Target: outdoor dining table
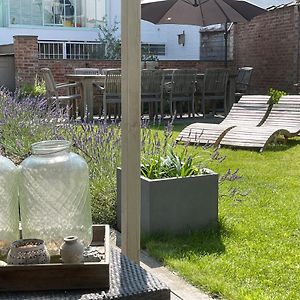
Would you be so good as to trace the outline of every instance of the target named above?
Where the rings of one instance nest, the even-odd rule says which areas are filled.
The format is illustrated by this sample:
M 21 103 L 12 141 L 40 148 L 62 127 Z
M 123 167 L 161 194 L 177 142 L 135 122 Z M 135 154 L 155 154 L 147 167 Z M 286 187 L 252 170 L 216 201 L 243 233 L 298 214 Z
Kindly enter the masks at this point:
M 81 84 L 81 95 L 83 102 L 84 107 L 83 111 L 85 116 L 87 117 L 87 121 L 92 121 L 93 119 L 93 112 L 94 114 L 93 105 L 93 83 L 96 82 L 100 84 L 104 84 L 105 80 L 105 75 L 101 74 L 65 74 L 65 77 L 69 79 L 71 81 L 80 82 Z

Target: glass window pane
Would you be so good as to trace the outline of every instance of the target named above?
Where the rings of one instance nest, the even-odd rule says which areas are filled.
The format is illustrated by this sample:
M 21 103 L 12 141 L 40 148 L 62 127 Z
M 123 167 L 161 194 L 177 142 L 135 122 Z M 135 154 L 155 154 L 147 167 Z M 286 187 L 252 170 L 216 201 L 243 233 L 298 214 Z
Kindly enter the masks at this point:
M 105 0 L 1 0 L 0 13 L 0 26 L 3 26 L 5 19 L 3 1 L 9 1 L 9 9 L 5 9 L 9 11 L 9 23 L 13 25 L 63 26 L 72 27 L 97 27 L 100 23 L 105 15 Z
M 86 0 L 86 10 L 85 8 L 86 14 L 86 27 L 97 27 L 103 19 L 103 18 L 105 15 L 105 0 Z M 82 1 L 84 0 L 80 0 Z
M 47 25 L 55 25 L 71 27 L 75 26 L 75 5 L 76 1 L 74 0 L 44 0 L 44 24 Z
M 9 4 L 10 10 L 10 24 L 21 25 L 42 25 L 42 16 L 41 12 L 42 2 L 41 0 L 10 0 Z

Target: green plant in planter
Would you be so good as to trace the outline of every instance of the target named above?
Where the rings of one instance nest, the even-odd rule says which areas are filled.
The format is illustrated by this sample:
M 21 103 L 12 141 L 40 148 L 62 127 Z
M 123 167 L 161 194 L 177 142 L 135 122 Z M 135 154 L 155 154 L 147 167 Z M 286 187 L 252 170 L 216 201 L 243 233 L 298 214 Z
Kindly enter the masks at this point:
M 185 177 L 189 176 L 203 174 L 202 169 L 197 166 L 194 162 L 194 157 L 190 155 L 186 157 L 187 153 L 184 150 L 179 156 L 174 152 L 172 148 L 169 148 L 166 157 L 158 156 L 148 158 L 150 159 L 143 158 L 141 166 L 141 175 L 147 178 L 152 179 L 156 179 L 178 177 Z
M 272 96 L 270 100 L 272 104 L 274 104 L 278 103 L 278 102 L 282 95 L 283 96 L 288 94 L 284 91 L 271 88 L 270 88 L 268 92 L 268 95 Z

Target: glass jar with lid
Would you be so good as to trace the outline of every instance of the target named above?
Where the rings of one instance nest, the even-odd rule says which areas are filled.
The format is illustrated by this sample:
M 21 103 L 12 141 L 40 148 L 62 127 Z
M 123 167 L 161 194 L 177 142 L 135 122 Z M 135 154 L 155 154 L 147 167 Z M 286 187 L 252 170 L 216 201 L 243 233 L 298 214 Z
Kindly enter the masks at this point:
M 0 254 L 3 255 L 8 251 L 11 242 L 16 241 L 19 237 L 19 219 L 18 196 L 18 170 L 12 161 L 5 157 L 0 155 Z
M 20 207 L 23 238 L 36 238 L 44 240 L 50 254 L 58 254 L 60 246 L 63 242 L 64 237 L 72 235 L 78 236 L 79 240 L 88 246 L 92 239 L 92 226 L 91 209 L 89 191 L 89 180 L 88 167 L 86 161 L 80 156 L 70 151 L 70 142 L 63 140 L 54 140 L 50 141 L 44 141 L 33 144 L 31 148 L 32 155 L 27 158 L 21 163 L 20 178 Z

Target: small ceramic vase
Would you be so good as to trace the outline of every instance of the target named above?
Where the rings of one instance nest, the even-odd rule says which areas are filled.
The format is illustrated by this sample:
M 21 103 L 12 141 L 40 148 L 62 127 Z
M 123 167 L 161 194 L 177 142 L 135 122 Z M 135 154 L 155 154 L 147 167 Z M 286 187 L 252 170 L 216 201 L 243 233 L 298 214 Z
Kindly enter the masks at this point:
M 50 256 L 45 245 L 43 240 L 37 239 L 23 239 L 15 241 L 11 244 L 10 249 L 8 253 L 7 259 L 7 263 L 13 265 L 39 264 L 45 264 L 50 262 Z
M 83 260 L 83 256 L 84 246 L 78 239 L 78 237 L 74 236 L 69 236 L 64 238 L 64 242 L 60 248 L 60 252 L 61 258 L 64 263 L 81 263 Z

